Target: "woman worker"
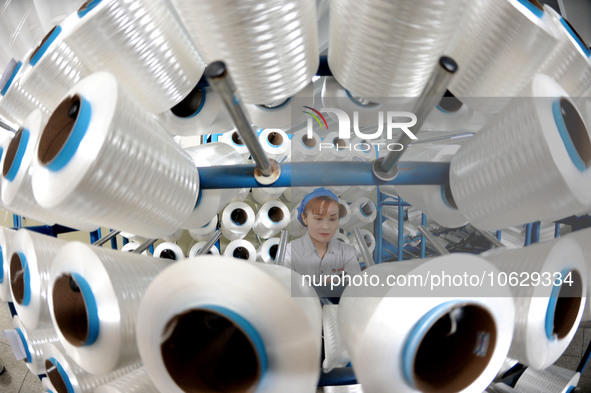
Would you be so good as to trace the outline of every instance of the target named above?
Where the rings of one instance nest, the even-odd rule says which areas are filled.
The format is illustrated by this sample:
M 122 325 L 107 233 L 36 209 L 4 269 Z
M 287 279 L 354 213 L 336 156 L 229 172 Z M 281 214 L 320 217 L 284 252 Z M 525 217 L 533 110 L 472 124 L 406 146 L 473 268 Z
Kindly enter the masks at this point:
M 352 276 L 360 273 L 360 266 L 357 258 L 357 254 L 354 248 L 334 238 L 339 226 L 339 205 L 337 196 L 332 192 L 324 188 L 316 188 L 314 191 L 305 196 L 298 208 L 298 219 L 308 229 L 305 235 L 287 244 L 284 266 L 288 267 L 300 274 L 316 277 L 317 283 L 328 276 L 346 274 Z

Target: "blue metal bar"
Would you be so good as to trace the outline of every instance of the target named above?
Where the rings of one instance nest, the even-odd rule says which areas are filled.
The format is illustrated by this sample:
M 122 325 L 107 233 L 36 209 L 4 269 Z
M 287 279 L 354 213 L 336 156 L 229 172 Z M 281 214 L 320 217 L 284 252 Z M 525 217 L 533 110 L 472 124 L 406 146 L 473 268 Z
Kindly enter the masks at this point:
M 321 372 L 320 378 L 318 384 L 319 387 L 328 386 L 338 386 L 358 384 L 352 367 L 345 367 L 343 368 L 335 368 L 329 372 Z
M 90 242 L 91 244 L 94 243 L 101 238 L 101 230 L 99 227 L 96 231 L 90 232 Z
M 113 250 L 117 250 L 118 249 L 117 240 L 116 236 L 111 239 L 111 247 Z M 110 229 L 111 231 L 114 229 Z
M 128 242 L 129 244 L 129 239 L 125 237 L 122 237 L 122 244 L 123 246 L 127 244 Z
M 500 242 L 502 239 L 502 230 L 497 230 L 496 233 L 496 237 Z
M 397 244 L 398 250 L 398 261 L 402 261 L 403 259 L 403 246 L 404 228 L 403 215 L 404 213 L 402 204 L 403 200 L 399 195 L 398 216 L 398 239 Z
M 538 243 L 540 239 L 540 232 L 541 222 L 539 221 L 535 221 L 537 222 L 532 223 L 532 231 L 531 242 L 534 243 Z
M 584 355 L 583 356 L 576 371 L 582 374 L 585 369 L 586 368 L 590 358 L 591 358 L 591 341 L 588 345 Z
M 63 233 L 67 233 L 76 231 L 78 230 L 57 224 L 52 226 L 47 225 L 33 226 L 26 226 L 27 230 L 29 230 L 46 235 L 55 237 L 59 234 Z
M 20 216 L 13 214 L 13 224 L 14 228 L 18 228 L 22 227 L 22 218 Z
M 8 302 L 9 309 L 12 317 L 15 317 L 13 316 L 17 315 L 17 313 L 15 308 L 13 302 Z
M 532 226 L 532 225 L 533 224 L 529 223 L 527 224 L 526 225 L 526 233 L 524 246 L 527 246 L 531 244 Z
M 560 223 L 555 223 L 554 238 L 556 238 L 560 237 Z
M 383 206 L 396 206 L 396 208 L 399 204 L 399 202 L 397 201 L 384 201 L 383 204 Z M 406 207 L 413 206 L 407 202 L 403 201 L 402 204 L 402 206 Z
M 377 264 L 382 262 L 382 230 L 381 226 L 383 221 L 383 207 L 382 194 L 378 186 L 377 188 L 377 216 L 375 221 L 374 219 L 374 234 L 376 241 L 376 247 L 374 251 L 374 260 Z
M 424 235 L 422 233 L 421 236 L 421 258 L 425 258 L 426 252 L 426 239 Z M 427 218 L 425 214 L 423 213 L 422 212 L 421 221 L 421 225 L 426 228 L 427 226 Z
M 154 248 L 153 243 L 152 243 L 149 248 L 149 251 L 153 256 L 154 252 Z
M 432 184 L 439 185 L 448 184 L 450 163 L 418 162 L 399 162 L 399 175 L 393 180 L 385 182 L 379 179 L 372 173 L 372 162 L 352 161 L 350 162 L 298 162 L 281 164 L 281 173 L 277 181 L 267 187 L 299 187 L 322 186 L 369 185 L 425 185 Z M 200 182 L 200 189 L 250 188 L 263 187 L 254 178 L 255 165 L 220 166 L 204 167 L 199 168 Z

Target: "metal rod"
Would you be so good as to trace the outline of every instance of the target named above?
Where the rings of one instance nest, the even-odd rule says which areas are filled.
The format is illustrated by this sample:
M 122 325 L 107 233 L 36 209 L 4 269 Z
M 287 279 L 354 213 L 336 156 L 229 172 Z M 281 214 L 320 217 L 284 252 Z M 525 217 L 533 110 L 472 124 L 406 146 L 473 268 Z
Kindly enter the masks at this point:
M 215 166 L 199 168 L 200 184 L 201 189 L 251 188 L 262 187 L 291 187 L 363 185 L 443 185 L 449 181 L 449 173 L 450 163 L 438 162 L 399 162 L 398 167 L 399 173 L 395 179 L 384 181 L 375 176 L 372 171 L 372 162 L 364 161 L 352 161 L 348 162 L 294 162 L 281 164 L 281 173 L 276 181 L 270 185 L 263 185 L 257 182 L 253 175 L 254 165 Z
M 101 230 L 99 227 L 98 229 L 89 233 L 90 237 L 90 243 L 93 244 L 101 238 Z
M 443 55 L 439 60 L 438 67 L 436 67 L 415 106 L 413 112 L 417 118 L 417 122 L 412 128 L 414 134 L 418 133 L 427 116 L 442 98 L 452 77 L 458 69 L 457 63 L 451 58 Z M 403 133 L 397 142 L 405 147 L 400 150 L 390 152 L 384 159 L 380 159 L 379 164 L 379 168 L 374 167 L 374 169 L 379 169 L 386 174 L 391 173 L 408 145 L 412 139 L 407 133 Z
M 94 242 L 93 245 L 98 246 L 100 246 L 104 244 L 110 240 L 118 235 L 121 231 L 119 230 L 112 230 L 110 233 Z
M 205 69 L 204 74 L 210 85 L 222 99 L 241 137 L 248 149 L 258 169 L 263 176 L 268 177 L 273 174 L 273 167 L 256 134 L 247 116 L 242 102 L 238 95 L 233 81 L 224 62 L 220 61 L 216 61 L 209 64 Z
M 218 228 L 212 235 L 205 245 L 198 251 L 196 255 L 204 255 L 208 253 L 216 242 L 219 240 L 222 234 L 220 230 Z
M 134 250 L 131 252 L 134 253 L 140 254 L 150 248 L 158 239 L 148 239 L 139 246 Z
M 375 263 L 371 254 L 371 253 L 368 248 L 367 245 L 363 239 L 360 229 L 357 227 L 355 227 L 353 232 L 358 245 L 365 262 L 366 267 L 369 267 L 375 265 Z
M 402 203 L 403 201 L 401 197 L 398 197 L 398 237 L 397 241 L 398 253 L 398 261 L 402 261 L 403 259 L 403 247 L 404 229 L 403 214 L 404 212 Z
M 484 237 L 492 244 L 496 247 L 501 248 L 505 247 L 505 245 L 496 237 L 491 234 L 487 231 L 472 227 L 479 233 Z
M 450 253 L 447 249 L 440 244 L 437 240 L 424 226 L 420 225 L 417 227 L 419 231 L 427 240 L 432 247 L 441 255 L 445 255 Z
M 286 253 L 286 249 L 288 240 L 288 231 L 286 230 L 282 230 L 280 234 L 280 239 L 279 243 L 275 260 L 275 264 L 279 265 L 283 265 Z
M 531 243 L 532 225 L 533 224 L 530 223 L 526 224 L 526 230 L 524 246 L 529 246 Z

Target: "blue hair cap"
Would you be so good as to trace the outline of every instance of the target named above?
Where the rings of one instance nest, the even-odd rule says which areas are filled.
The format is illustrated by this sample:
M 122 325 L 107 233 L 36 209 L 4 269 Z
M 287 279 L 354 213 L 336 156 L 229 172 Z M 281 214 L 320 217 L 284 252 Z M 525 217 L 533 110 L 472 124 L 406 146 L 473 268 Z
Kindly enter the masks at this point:
M 298 209 L 298 220 L 305 226 L 303 219 L 303 215 L 306 205 L 313 199 L 318 197 L 325 196 L 329 197 L 334 200 L 338 203 L 338 197 L 331 191 L 323 187 L 319 187 L 305 196 L 302 201 Z

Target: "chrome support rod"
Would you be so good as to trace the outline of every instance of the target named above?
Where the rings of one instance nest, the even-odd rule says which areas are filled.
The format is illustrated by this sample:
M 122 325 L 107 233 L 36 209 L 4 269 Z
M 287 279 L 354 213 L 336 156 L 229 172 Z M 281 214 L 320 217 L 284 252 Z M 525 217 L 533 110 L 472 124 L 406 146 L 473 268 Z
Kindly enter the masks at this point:
M 420 225 L 417 227 L 419 231 L 425 238 L 434 249 L 441 255 L 451 254 L 450 253 L 445 247 L 440 244 L 437 240 L 424 226 Z
M 211 249 L 215 243 L 219 240 L 222 234 L 220 230 L 218 228 L 212 235 L 205 245 L 198 251 L 196 255 L 198 256 L 207 254 Z

